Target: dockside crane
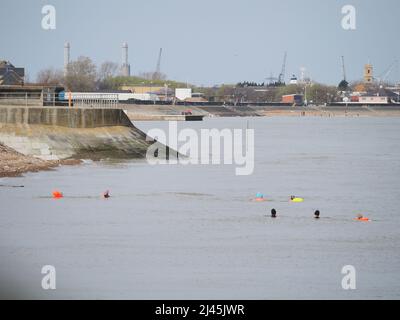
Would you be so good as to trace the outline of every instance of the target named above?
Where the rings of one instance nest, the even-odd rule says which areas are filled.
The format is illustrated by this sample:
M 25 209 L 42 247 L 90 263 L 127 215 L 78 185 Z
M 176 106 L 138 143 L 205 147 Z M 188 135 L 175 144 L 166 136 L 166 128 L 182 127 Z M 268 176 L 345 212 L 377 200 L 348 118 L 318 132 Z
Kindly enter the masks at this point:
M 341 56 L 342 74 L 343 79 L 340 82 L 338 86 L 338 88 L 342 91 L 347 91 L 348 89 L 349 84 L 346 78 L 346 74 L 345 63 L 344 56 Z
M 378 82 L 380 85 L 384 83 L 387 79 L 393 70 L 397 65 L 398 64 L 398 60 L 394 60 L 391 65 L 377 78 Z
M 162 52 L 162 48 L 160 48 L 160 49 L 157 62 L 156 69 L 156 70 L 153 75 L 153 80 L 160 80 L 161 76 L 161 64 Z
M 268 77 L 264 79 L 268 80 L 268 84 L 271 85 L 275 84 L 279 79 L 273 76 L 272 72 L 269 77 Z
M 278 80 L 279 83 L 284 84 L 285 82 L 285 75 L 286 65 L 287 55 L 287 51 L 286 53 L 285 51 L 284 56 L 281 72 L 279 75 Z

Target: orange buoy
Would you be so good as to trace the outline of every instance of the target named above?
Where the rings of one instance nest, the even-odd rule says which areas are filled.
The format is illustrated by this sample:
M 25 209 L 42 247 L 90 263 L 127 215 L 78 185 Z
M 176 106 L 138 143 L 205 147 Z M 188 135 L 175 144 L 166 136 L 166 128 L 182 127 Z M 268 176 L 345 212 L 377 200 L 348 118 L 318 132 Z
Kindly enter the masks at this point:
M 364 215 L 359 214 L 354 220 L 356 221 L 367 222 L 372 221 L 368 218 L 363 216 Z
M 54 191 L 52 192 L 53 198 L 58 199 L 63 198 L 63 194 L 59 191 L 55 190 L 57 191 Z
M 354 220 L 358 221 L 367 222 L 372 221 L 368 218 L 364 217 L 362 218 L 355 218 Z

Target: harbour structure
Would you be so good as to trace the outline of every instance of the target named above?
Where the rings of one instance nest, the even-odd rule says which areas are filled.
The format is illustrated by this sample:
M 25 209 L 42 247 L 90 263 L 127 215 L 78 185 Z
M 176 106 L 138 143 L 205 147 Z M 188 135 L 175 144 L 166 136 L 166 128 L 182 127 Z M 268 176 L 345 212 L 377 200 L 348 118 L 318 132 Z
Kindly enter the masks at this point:
M 285 82 L 286 65 L 287 57 L 287 52 L 285 52 L 284 55 L 281 71 L 280 75 L 279 73 L 278 82 L 280 84 L 284 84 Z
M 88 159 L 114 158 L 118 159 L 143 158 L 148 156 L 161 157 L 165 159 L 173 159 L 178 157 L 177 152 L 147 136 L 144 132 L 136 128 L 123 110 L 116 108 L 102 108 L 36 107 L 11 106 L 7 107 L 0 107 L 0 143 L 9 147 L 25 155 L 33 156 L 45 160 L 59 160 L 71 158 Z M 153 153 L 148 152 L 151 146 Z

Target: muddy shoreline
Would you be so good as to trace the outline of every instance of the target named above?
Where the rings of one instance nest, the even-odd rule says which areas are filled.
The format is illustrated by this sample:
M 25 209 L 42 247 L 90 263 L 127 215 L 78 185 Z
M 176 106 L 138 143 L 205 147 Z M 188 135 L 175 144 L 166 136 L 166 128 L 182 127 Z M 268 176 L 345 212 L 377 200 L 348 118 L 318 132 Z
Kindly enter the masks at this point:
M 50 160 L 52 161 L 43 160 L 30 156 L 24 155 L 18 152 L 13 149 L 6 146 L 0 144 L 0 178 L 9 177 L 17 177 L 21 176 L 25 173 L 30 172 L 36 172 L 48 170 L 52 170 L 57 167 L 61 165 L 76 165 L 81 163 L 81 160 L 74 159 L 58 160 Z

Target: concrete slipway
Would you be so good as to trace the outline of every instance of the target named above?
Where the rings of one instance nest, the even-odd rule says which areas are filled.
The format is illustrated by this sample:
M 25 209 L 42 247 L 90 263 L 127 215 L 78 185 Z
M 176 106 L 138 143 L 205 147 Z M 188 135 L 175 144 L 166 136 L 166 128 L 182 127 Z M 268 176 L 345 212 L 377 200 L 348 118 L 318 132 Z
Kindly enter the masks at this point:
M 72 158 L 88 158 L 92 159 L 111 158 L 144 158 L 148 149 L 155 141 L 133 125 L 122 109 L 62 108 L 53 107 L 43 108 L 11 107 L 0 107 L 0 142 L 25 155 L 31 155 L 46 160 L 54 160 Z M 159 156 L 163 154 L 164 146 L 159 143 Z

